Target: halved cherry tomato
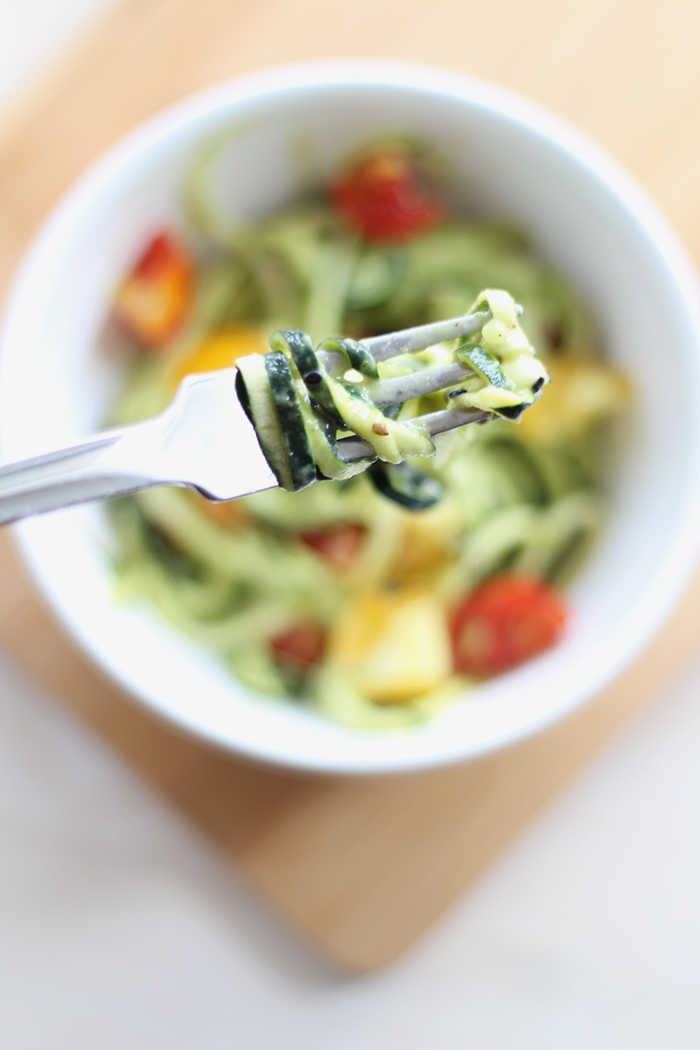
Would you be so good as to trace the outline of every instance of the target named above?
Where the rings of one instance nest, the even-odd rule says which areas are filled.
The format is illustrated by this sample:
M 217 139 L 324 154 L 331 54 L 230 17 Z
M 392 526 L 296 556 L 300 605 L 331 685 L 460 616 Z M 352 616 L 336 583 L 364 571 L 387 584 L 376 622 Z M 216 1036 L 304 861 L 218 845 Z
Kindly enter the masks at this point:
M 398 150 L 384 150 L 362 158 L 329 188 L 331 201 L 348 226 L 368 240 L 378 242 L 400 242 L 427 230 L 439 223 L 444 218 L 444 211 L 425 186 L 415 165 L 405 153 Z
M 131 272 L 125 279 L 117 291 L 114 306 L 115 317 L 142 345 L 156 349 L 169 341 L 181 327 L 191 307 L 194 280 L 192 263 L 184 246 L 169 232 L 161 232 L 153 238 Z
M 297 675 L 305 674 L 321 659 L 325 646 L 325 632 L 319 625 L 312 622 L 304 622 L 296 625 L 271 639 L 270 645 L 274 659 L 283 669 Z
M 364 526 L 353 524 L 343 524 L 336 527 L 302 534 L 301 538 L 303 542 L 313 549 L 322 557 L 331 563 L 333 567 L 342 572 L 348 570 L 352 565 L 360 551 L 367 531 Z
M 488 580 L 472 593 L 453 614 L 450 625 L 455 670 L 459 673 L 489 676 L 511 669 L 555 644 L 562 635 L 567 617 L 567 610 L 560 596 L 548 585 L 536 579 L 512 574 L 503 574 Z

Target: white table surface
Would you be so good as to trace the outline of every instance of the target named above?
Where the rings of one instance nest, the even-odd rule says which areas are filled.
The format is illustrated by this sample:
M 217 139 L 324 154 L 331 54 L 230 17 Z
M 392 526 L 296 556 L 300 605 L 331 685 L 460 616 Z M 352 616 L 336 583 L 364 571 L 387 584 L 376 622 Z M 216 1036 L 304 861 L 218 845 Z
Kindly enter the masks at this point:
M 700 1045 L 700 657 L 513 846 L 476 889 L 409 956 L 385 973 L 350 980 L 333 971 L 259 904 L 210 848 L 57 703 L 33 684 L 0 651 L 0 1050 L 395 1050 L 697 1050 Z M 0 0 L 0 107 L 74 33 L 111 0 Z

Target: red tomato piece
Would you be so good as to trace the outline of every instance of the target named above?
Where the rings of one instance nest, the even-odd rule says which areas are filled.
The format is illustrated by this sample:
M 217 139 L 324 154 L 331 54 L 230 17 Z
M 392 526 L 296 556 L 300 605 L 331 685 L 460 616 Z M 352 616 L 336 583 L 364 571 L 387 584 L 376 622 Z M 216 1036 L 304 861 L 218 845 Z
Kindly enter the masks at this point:
M 400 242 L 426 231 L 441 222 L 445 212 L 425 186 L 416 167 L 404 152 L 386 150 L 364 157 L 330 187 L 330 199 L 345 222 L 367 240 L 378 242 Z
M 298 624 L 274 637 L 270 643 L 271 649 L 276 662 L 285 669 L 295 674 L 303 674 L 309 671 L 322 657 L 325 647 L 325 632 L 319 625 L 312 622 Z
M 351 567 L 360 551 L 367 531 L 364 526 L 353 524 L 344 524 L 337 527 L 301 534 L 301 540 L 333 565 L 338 571 L 346 571 Z
M 560 596 L 548 585 L 536 579 L 512 574 L 502 574 L 487 581 L 466 598 L 453 614 L 450 625 L 455 671 L 480 676 L 492 676 L 515 667 L 555 644 L 562 635 L 567 617 L 567 610 Z
M 131 272 L 122 283 L 116 294 L 114 308 L 115 316 L 134 338 L 146 347 L 157 348 L 168 342 L 182 326 L 191 307 L 194 281 L 193 267 L 185 247 L 169 232 L 161 232 L 153 238 Z

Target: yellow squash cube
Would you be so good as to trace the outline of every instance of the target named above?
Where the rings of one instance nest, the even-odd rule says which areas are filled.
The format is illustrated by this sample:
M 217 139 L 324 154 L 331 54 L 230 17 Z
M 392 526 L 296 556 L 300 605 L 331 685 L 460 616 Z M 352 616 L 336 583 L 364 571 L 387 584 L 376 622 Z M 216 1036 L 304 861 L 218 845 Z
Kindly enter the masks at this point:
M 339 614 L 331 630 L 329 642 L 329 660 L 345 674 L 358 691 L 376 703 L 387 704 L 408 702 L 441 684 L 452 674 L 451 653 L 444 608 L 439 600 L 429 592 L 412 590 L 393 593 L 373 591 L 354 596 Z

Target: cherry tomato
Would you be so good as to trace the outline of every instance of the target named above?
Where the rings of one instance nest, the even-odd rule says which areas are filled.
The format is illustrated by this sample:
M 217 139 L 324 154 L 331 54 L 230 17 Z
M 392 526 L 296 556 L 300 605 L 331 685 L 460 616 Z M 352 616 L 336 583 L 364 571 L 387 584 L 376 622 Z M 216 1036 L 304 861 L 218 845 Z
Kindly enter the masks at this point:
M 378 242 L 398 242 L 406 240 L 435 226 L 444 218 L 443 209 L 423 184 L 418 171 L 408 156 L 399 150 L 384 150 L 362 158 L 330 187 L 330 197 L 334 206 L 348 226 L 368 240 Z
M 365 538 L 366 530 L 364 526 L 353 524 L 342 524 L 342 525 L 324 530 L 305 533 L 301 535 L 302 541 L 314 550 L 322 557 L 331 563 L 333 567 L 342 572 L 350 568 L 358 555 Z
M 450 626 L 455 670 L 459 673 L 490 676 L 512 668 L 554 645 L 562 635 L 567 617 L 567 611 L 561 598 L 550 586 L 536 579 L 512 574 L 502 574 L 487 581 L 467 597 L 452 615 Z
M 139 343 L 151 348 L 157 348 L 168 342 L 182 326 L 191 307 L 193 292 L 193 267 L 186 249 L 171 233 L 162 232 L 155 236 L 119 288 L 115 297 L 114 312 L 117 319 Z
M 270 644 L 275 661 L 284 669 L 294 674 L 300 675 L 308 672 L 322 657 L 325 646 L 325 633 L 319 625 L 312 622 L 298 624 L 272 638 Z

